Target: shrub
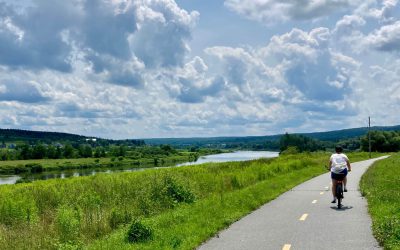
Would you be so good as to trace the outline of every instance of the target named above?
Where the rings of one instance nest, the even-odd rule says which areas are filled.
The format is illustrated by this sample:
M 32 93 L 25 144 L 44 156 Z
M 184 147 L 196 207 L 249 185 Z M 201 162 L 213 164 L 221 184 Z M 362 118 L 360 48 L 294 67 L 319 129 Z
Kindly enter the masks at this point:
M 79 236 L 80 226 L 80 219 L 79 212 L 73 209 L 66 207 L 62 207 L 58 209 L 56 217 L 56 222 L 57 228 L 60 233 L 59 232 L 61 242 L 67 242 L 77 240 L 75 239 Z
M 139 220 L 135 220 L 131 225 L 127 233 L 127 238 L 128 242 L 132 243 L 143 242 L 149 241 L 149 240 L 153 239 L 153 231 L 150 227 L 145 225 Z
M 131 221 L 132 218 L 130 214 L 125 211 L 121 211 L 117 209 L 113 208 L 115 209 L 112 209 L 109 220 L 109 224 L 112 229 L 116 229 L 119 225 L 124 224 L 130 221 Z
M 288 148 L 280 153 L 281 155 L 285 155 L 298 154 L 299 152 L 298 148 L 295 146 L 289 146 Z
M 43 166 L 41 164 L 35 163 L 29 163 L 24 166 L 29 169 L 30 169 L 30 172 L 33 173 L 39 173 L 43 172 Z
M 188 203 L 192 203 L 195 201 L 195 197 L 193 193 L 187 188 L 180 184 L 174 179 L 170 177 L 167 177 L 165 181 L 165 185 L 166 189 L 165 191 L 167 196 L 177 203 L 183 202 Z

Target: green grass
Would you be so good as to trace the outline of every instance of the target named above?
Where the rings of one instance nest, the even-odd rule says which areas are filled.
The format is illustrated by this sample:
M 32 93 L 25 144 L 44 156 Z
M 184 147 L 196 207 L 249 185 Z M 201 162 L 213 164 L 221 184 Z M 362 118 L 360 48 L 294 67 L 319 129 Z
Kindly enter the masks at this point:
M 289 155 L 273 159 L 264 159 L 246 162 L 225 163 L 152 170 L 130 173 L 103 174 L 87 177 L 41 181 L 25 184 L 0 186 L 0 245 L 2 249 L 74 249 L 85 248 L 100 249 L 107 246 L 111 249 L 121 248 L 138 249 L 192 249 L 223 228 L 292 187 L 308 179 L 325 172 L 324 166 L 329 156 L 328 152 L 308 154 Z M 153 231 L 152 240 L 146 243 L 127 243 L 126 236 L 130 223 L 138 220 Z M 353 158 L 366 158 L 367 154 L 359 154 Z
M 398 153 L 393 155 L 389 158 L 375 163 L 362 177 L 360 186 L 363 193 L 368 200 L 368 207 L 372 218 L 374 235 L 380 244 L 385 249 L 400 249 L 400 154 Z

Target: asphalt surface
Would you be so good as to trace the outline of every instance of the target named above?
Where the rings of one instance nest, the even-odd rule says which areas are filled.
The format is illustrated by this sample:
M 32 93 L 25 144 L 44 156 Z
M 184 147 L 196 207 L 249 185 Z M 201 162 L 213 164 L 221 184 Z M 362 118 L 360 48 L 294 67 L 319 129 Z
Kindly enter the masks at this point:
M 370 217 L 367 210 L 367 203 L 358 190 L 360 178 L 369 166 L 375 161 L 386 157 L 382 157 L 351 164 L 353 169 L 348 175 L 347 193 L 344 193 L 343 208 L 338 210 L 336 204 L 332 204 L 331 181 L 329 173 L 323 174 L 304 183 L 283 194 L 276 199 L 266 204 L 233 224 L 225 230 L 220 232 L 213 238 L 201 245 L 198 249 L 204 250 L 208 249 L 219 250 L 227 249 L 231 250 L 258 249 L 282 249 L 287 250 L 302 249 L 306 250 L 341 249 L 358 250 L 381 249 L 372 234 Z

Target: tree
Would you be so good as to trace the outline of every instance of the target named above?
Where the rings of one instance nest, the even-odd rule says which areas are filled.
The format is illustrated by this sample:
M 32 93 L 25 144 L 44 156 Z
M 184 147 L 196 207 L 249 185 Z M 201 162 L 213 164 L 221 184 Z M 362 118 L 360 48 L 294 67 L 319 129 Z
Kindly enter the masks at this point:
M 125 146 L 123 145 L 119 145 L 121 146 L 116 146 L 112 147 L 111 152 L 112 156 L 118 157 L 121 156 L 125 157 L 124 156 L 126 155 L 126 151 L 127 151 Z
M 371 143 L 371 151 L 386 152 L 395 152 L 400 150 L 400 131 L 370 131 Z M 366 135 L 361 138 L 361 147 L 363 151 L 368 151 L 369 149 L 369 145 L 368 132 Z
M 98 158 L 103 157 L 107 156 L 106 155 L 105 150 L 103 147 L 96 147 L 94 151 L 94 157 Z
M 78 151 L 80 156 L 84 158 L 87 158 L 92 157 L 92 147 L 88 144 L 84 144 L 86 145 L 80 145 Z
M 46 154 L 46 148 L 43 144 L 39 143 L 40 144 L 37 144 L 33 147 L 32 152 L 32 158 L 35 159 L 41 159 L 45 158 Z
M 280 142 L 280 150 L 281 152 L 285 151 L 288 147 L 295 147 L 301 152 L 306 151 L 310 151 L 325 150 L 325 143 L 315 139 L 301 135 L 291 135 L 287 133 L 281 137 Z
M 65 145 L 64 150 L 64 157 L 67 158 L 73 158 L 74 156 L 74 149 L 71 144 L 70 145 L 69 143 Z
M 17 147 L 17 149 L 19 152 L 19 159 L 25 160 L 27 159 L 31 159 L 32 157 L 32 151 L 31 147 L 27 144 L 22 144 Z
M 54 146 L 50 145 L 47 148 L 47 154 L 46 154 L 49 159 L 56 159 L 56 148 Z

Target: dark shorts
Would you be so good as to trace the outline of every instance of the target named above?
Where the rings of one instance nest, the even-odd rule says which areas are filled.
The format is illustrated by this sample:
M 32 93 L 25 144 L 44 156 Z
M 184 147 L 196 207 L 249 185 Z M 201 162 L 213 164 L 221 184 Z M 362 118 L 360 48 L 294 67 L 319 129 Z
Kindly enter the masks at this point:
M 346 177 L 348 172 L 347 168 L 345 169 L 338 174 L 336 173 L 331 172 L 331 178 L 335 180 L 343 180 L 344 178 L 345 177 Z

